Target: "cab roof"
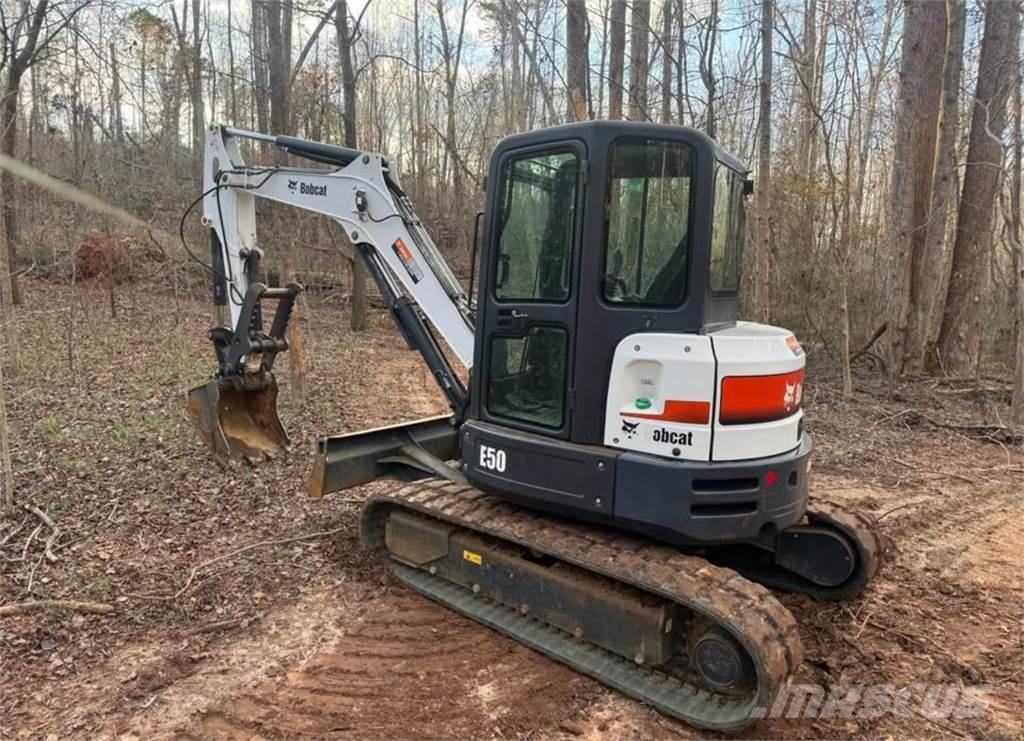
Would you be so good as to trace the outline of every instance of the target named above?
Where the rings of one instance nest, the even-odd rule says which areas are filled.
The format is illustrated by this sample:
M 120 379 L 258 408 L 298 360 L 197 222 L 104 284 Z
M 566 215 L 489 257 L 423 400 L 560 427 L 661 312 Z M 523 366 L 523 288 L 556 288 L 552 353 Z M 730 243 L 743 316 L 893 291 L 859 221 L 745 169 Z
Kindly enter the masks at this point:
M 497 148 L 502 150 L 537 145 L 545 142 L 574 138 L 586 141 L 605 141 L 620 137 L 630 136 L 667 139 L 686 142 L 698 150 L 702 150 L 735 171 L 745 174 L 751 172 L 748 167 L 703 131 L 692 127 L 636 121 L 614 120 L 592 120 L 583 122 L 563 124 L 511 135 L 501 140 Z

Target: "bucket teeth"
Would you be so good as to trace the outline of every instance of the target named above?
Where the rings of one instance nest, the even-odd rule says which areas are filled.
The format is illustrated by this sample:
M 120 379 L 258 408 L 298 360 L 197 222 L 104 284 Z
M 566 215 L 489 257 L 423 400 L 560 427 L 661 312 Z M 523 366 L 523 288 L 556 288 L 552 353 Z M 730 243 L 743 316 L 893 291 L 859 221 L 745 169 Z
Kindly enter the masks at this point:
M 221 464 L 244 460 L 254 465 L 281 454 L 290 442 L 277 414 L 278 387 L 272 375 L 258 389 L 240 389 L 221 379 L 216 379 L 204 385 L 193 388 L 188 394 L 188 409 L 193 422 L 202 440 Z

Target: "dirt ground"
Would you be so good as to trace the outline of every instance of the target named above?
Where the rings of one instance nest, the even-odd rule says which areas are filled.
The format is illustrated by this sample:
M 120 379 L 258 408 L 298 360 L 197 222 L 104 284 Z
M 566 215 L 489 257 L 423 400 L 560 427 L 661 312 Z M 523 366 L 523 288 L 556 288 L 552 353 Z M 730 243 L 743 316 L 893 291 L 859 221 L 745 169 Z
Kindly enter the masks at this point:
M 19 502 L 33 502 L 57 524 L 57 536 L 26 510 L 0 515 L 0 606 L 41 598 L 110 602 L 116 610 L 106 616 L 55 610 L 0 618 L 0 738 L 668 738 L 709 738 L 402 589 L 356 541 L 359 505 L 369 487 L 313 501 L 304 491 L 315 437 L 441 413 L 445 406 L 417 355 L 405 350 L 384 313 L 376 311 L 370 332 L 351 334 L 341 308 L 323 302 L 304 306 L 308 395 L 301 409 L 289 391 L 287 359 L 281 359 L 282 417 L 294 440 L 288 457 L 257 468 L 220 469 L 198 443 L 185 414 L 184 393 L 212 369 L 204 305 L 129 288 L 118 297 L 118 318 L 110 319 L 107 296 L 98 288 L 67 289 L 29 281 L 27 307 L 19 314 L 20 370 L 7 386 Z M 804 402 L 816 444 L 812 493 L 874 512 L 891 544 L 883 570 L 862 599 L 842 605 L 782 595 L 799 621 L 807 659 L 794 681 L 828 688 L 864 685 L 897 695 L 927 683 L 971 689 L 982 702 L 971 718 L 939 718 L 915 708 L 863 717 L 763 720 L 744 734 L 764 738 L 1024 738 L 1024 576 L 1024 456 L 1018 439 L 998 428 L 1009 401 L 1009 389 L 995 379 L 976 387 L 923 381 L 905 386 L 893 402 L 870 375 L 851 399 L 838 394 L 823 371 L 812 374 Z

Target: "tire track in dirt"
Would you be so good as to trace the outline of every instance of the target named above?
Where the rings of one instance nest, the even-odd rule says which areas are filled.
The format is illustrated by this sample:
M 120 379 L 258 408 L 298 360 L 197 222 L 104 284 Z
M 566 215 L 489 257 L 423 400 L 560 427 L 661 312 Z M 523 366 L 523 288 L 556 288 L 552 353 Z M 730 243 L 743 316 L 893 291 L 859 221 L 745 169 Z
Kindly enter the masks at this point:
M 325 737 L 393 738 L 398 737 L 474 737 L 521 733 L 557 725 L 600 692 L 595 683 L 412 593 L 394 592 L 385 602 L 372 610 L 355 630 L 299 667 L 210 706 L 193 724 L 180 732 L 181 738 L 210 739 Z

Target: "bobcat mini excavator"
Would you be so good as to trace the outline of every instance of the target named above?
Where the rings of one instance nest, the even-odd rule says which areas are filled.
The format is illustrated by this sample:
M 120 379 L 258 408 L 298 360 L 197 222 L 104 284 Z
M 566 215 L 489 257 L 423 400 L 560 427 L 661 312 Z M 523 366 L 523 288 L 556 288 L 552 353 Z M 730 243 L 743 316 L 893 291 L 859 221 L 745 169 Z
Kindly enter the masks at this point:
M 287 348 L 285 330 L 299 286 L 269 287 L 259 281 L 262 250 L 256 238 L 255 201 L 259 197 L 327 216 L 341 225 L 373 277 L 408 345 L 420 353 L 451 407 L 450 415 L 319 440 L 310 488 L 316 496 L 387 477 L 412 483 L 367 498 L 360 533 L 404 585 L 693 726 L 734 731 L 760 717 L 802 659 L 795 618 L 763 585 L 838 600 L 857 597 L 878 568 L 881 547 L 872 522 L 860 514 L 807 500 L 812 442 L 803 426 L 804 351 L 789 330 L 737 320 L 747 169 L 707 136 L 689 128 L 630 122 L 586 122 L 514 135 L 499 142 L 489 163 L 476 301 L 461 288 L 419 219 L 394 170 L 381 154 L 218 126 L 207 131 L 203 222 L 209 229 L 214 304 L 230 308 L 230 324 L 210 330 L 219 366 L 215 379 L 191 392 L 189 407 L 205 442 L 222 461 L 276 455 L 289 441 L 276 413 L 275 357 Z M 248 167 L 238 146 L 241 139 L 259 140 L 325 168 Z M 452 354 L 469 372 L 468 388 L 448 358 Z M 268 329 L 264 302 L 277 302 Z

